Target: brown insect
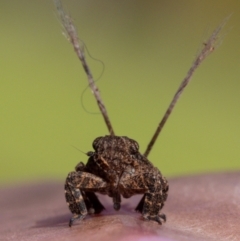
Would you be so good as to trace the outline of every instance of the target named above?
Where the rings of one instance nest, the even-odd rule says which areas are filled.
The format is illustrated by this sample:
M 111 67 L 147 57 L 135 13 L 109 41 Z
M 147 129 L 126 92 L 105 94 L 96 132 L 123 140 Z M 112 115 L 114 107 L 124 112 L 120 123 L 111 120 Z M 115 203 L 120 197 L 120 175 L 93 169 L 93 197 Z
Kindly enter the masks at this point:
M 115 210 L 119 210 L 121 206 L 121 197 L 128 198 L 136 194 L 144 194 L 136 208 L 136 211 L 140 212 L 145 220 L 153 220 L 160 224 L 166 221 L 166 215 L 160 212 L 163 207 L 168 195 L 168 191 L 169 187 L 166 179 L 156 167 L 154 167 L 147 157 L 153 146 L 160 132 L 167 120 L 184 89 L 190 81 L 194 72 L 203 61 L 215 48 L 216 42 L 220 31 L 226 23 L 227 19 L 219 26 L 215 30 L 207 41 L 205 42 L 201 51 L 193 63 L 186 76 L 181 83 L 170 104 L 164 116 L 158 126 L 144 154 L 139 153 L 139 146 L 136 141 L 125 136 L 115 136 L 111 123 L 97 87 L 96 86 L 92 75 L 85 58 L 83 46 L 79 42 L 75 27 L 72 20 L 64 11 L 59 0 L 54 0 L 64 28 L 69 39 L 73 46 L 76 53 L 82 64 L 88 79 L 89 85 L 96 99 L 98 105 L 109 131 L 110 135 L 96 138 L 93 142 L 93 152 L 88 152 L 89 159 L 86 165 L 81 162 L 75 167 L 75 171 L 68 174 L 65 184 L 65 195 L 69 208 L 73 215 L 69 222 L 70 227 L 75 220 L 84 219 L 88 213 L 100 213 L 104 208 L 95 193 L 105 194 L 113 199 L 113 206 Z
M 71 211 L 74 215 L 70 220 L 69 227 L 76 219 L 83 219 L 89 213 L 100 213 L 104 208 L 95 194 L 95 192 L 107 195 L 113 199 L 113 206 L 115 210 L 119 210 L 121 206 L 121 196 L 128 198 L 136 194 L 145 194 L 135 209 L 142 214 L 143 218 L 147 220 L 154 220 L 160 224 L 166 220 L 166 215 L 160 212 L 167 198 L 168 187 L 168 183 L 157 168 L 153 166 L 147 158 L 139 153 L 139 146 L 137 142 L 127 137 L 111 136 L 100 137 L 96 138 L 93 143 L 94 152 L 90 152 L 88 161 L 86 165 L 81 162 L 76 166 L 75 171 L 68 174 L 65 185 L 65 197 Z

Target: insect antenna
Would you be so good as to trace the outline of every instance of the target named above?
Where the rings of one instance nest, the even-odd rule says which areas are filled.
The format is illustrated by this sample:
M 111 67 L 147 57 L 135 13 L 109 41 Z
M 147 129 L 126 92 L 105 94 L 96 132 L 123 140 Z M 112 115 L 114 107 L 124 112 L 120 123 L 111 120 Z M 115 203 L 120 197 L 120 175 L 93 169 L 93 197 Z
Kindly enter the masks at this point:
M 114 135 L 114 131 L 109 117 L 106 109 L 101 97 L 100 94 L 99 90 L 95 83 L 93 76 L 89 67 L 86 60 L 84 50 L 84 46 L 79 40 L 77 32 L 74 24 L 72 19 L 69 15 L 65 13 L 60 0 L 54 0 L 55 5 L 57 9 L 58 13 L 60 19 L 66 34 L 67 38 L 72 45 L 74 49 L 74 50 L 82 64 L 84 70 L 87 76 L 88 82 L 94 96 L 96 100 L 97 104 L 104 119 L 106 125 L 110 134 L 110 135 Z
M 72 147 L 84 154 L 88 156 L 93 156 L 94 154 L 94 152 L 90 151 L 86 153 L 76 147 L 72 145 L 71 144 Z
M 203 46 L 200 52 L 194 61 L 188 72 L 186 76 L 181 83 L 174 96 L 162 119 L 158 125 L 156 130 L 151 140 L 150 141 L 144 154 L 144 156 L 148 156 L 160 133 L 162 129 L 173 110 L 182 93 L 185 88 L 189 83 L 190 82 L 195 71 L 199 66 L 205 59 L 205 58 L 215 50 L 218 45 L 219 39 L 219 33 L 222 29 L 230 17 L 231 15 L 229 17 L 225 18 L 223 22 L 214 30 L 212 34 L 206 42 L 204 42 Z

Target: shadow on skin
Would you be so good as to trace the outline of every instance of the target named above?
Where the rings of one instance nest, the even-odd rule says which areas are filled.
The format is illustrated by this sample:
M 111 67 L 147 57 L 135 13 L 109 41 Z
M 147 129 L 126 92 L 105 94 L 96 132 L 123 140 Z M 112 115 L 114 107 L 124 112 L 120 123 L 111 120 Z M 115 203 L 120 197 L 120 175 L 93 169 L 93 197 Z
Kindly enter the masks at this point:
M 89 215 L 83 220 L 85 221 L 78 221 L 74 222 L 73 226 L 78 225 L 82 225 L 84 222 L 87 223 L 92 219 L 97 219 L 93 221 L 100 222 L 102 217 L 106 217 L 111 219 L 111 216 L 115 216 L 119 218 L 120 217 L 126 215 L 138 216 L 140 220 L 141 216 L 141 215 L 134 210 L 136 208 L 132 205 L 136 205 L 139 201 L 141 199 L 142 195 L 135 196 L 129 199 L 123 199 L 122 203 L 121 208 L 118 212 L 113 209 L 113 204 L 111 199 L 110 197 L 99 194 L 98 193 L 99 200 L 100 198 L 101 203 L 103 203 L 105 207 L 105 211 L 104 209 L 101 214 L 97 214 Z M 68 226 L 68 222 L 72 216 L 73 215 L 69 212 L 68 214 L 62 215 L 58 215 L 44 219 L 36 221 L 36 225 L 31 228 L 42 228 L 57 227 L 62 226 L 66 227 Z M 65 210 L 63 208 L 64 212 L 67 209 L 67 205 L 65 205 Z
M 67 214 L 63 215 L 58 215 L 44 219 L 36 221 L 36 225 L 31 228 L 42 228 L 47 227 L 45 228 L 53 227 L 57 227 L 61 226 L 62 227 L 66 227 L 67 223 L 66 220 L 69 220 L 71 218 L 71 214 Z

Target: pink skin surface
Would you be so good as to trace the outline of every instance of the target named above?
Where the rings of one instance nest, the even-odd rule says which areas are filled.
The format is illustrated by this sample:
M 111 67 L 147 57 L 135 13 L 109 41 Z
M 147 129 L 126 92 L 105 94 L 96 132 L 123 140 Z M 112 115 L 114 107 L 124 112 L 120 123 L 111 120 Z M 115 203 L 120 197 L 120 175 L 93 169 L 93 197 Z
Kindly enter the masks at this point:
M 63 183 L 55 182 L 34 183 L 25 185 L 6 187 L 1 187 L 0 194 L 0 240 L 8 241 L 12 240 L 33 241 L 39 240 L 50 241 L 73 241 L 77 240 L 96 241 L 121 240 L 132 241 L 136 240 L 143 241 L 207 241 L 224 240 L 235 241 L 240 240 L 240 172 L 234 172 L 232 173 L 224 173 L 174 178 L 169 180 L 170 186 L 169 197 L 163 210 L 167 217 L 167 222 L 161 226 L 152 221 L 143 221 L 140 214 L 135 212 L 134 209 L 141 196 L 135 196 L 129 199 L 124 199 L 121 208 L 118 212 L 113 209 L 113 205 L 110 198 L 99 195 L 102 202 L 106 209 L 99 215 L 90 215 L 84 220 L 73 224 L 72 228 L 68 228 L 68 222 L 71 215 L 65 201 Z

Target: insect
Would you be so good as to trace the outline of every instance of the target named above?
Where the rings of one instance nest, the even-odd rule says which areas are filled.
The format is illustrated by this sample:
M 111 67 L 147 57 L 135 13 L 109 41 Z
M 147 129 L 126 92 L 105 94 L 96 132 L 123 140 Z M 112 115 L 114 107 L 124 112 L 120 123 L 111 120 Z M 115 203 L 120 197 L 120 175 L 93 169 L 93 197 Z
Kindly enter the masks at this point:
M 80 44 L 75 27 L 71 18 L 63 10 L 60 0 L 54 0 L 66 34 L 83 66 L 88 79 L 89 85 L 96 99 L 98 105 L 110 134 L 103 137 L 99 137 L 94 140 L 92 145 L 94 150 L 87 153 L 89 157 L 88 162 L 85 164 L 81 162 L 75 167 L 75 171 L 68 174 L 65 184 L 65 197 L 68 204 L 69 208 L 73 215 L 69 222 L 70 228 L 74 221 L 84 219 L 88 213 L 100 213 L 104 208 L 95 193 L 99 193 L 107 195 L 112 198 L 114 210 L 119 210 L 121 206 L 121 197 L 128 198 L 136 194 L 144 194 L 136 208 L 136 211 L 140 212 L 145 220 L 152 220 L 160 224 L 166 221 L 166 215 L 160 212 L 168 196 L 168 182 L 158 169 L 151 164 L 147 157 L 151 150 L 158 136 L 176 104 L 184 89 L 190 81 L 194 72 L 207 56 L 214 51 L 219 33 L 227 21 L 229 17 L 224 20 L 213 32 L 207 41 L 203 45 L 202 49 L 194 61 L 187 74 L 180 85 L 149 143 L 144 155 L 139 152 L 139 146 L 136 141 L 125 136 L 116 136 L 114 132 L 106 109 L 85 58 L 83 46 Z
M 93 145 L 94 152 L 88 152 L 89 158 L 86 166 L 81 162 L 76 166 L 75 171 L 68 174 L 65 185 L 65 197 L 71 211 L 74 215 L 70 220 L 69 227 L 76 220 L 84 218 L 88 213 L 100 213 L 104 208 L 97 197 L 94 192 L 105 194 L 112 198 L 113 202 L 113 206 L 115 210 L 119 210 L 121 206 L 121 196 L 128 198 L 136 194 L 145 194 L 135 209 L 142 214 L 143 218 L 147 220 L 152 220 L 162 224 L 162 221 L 166 221 L 166 217 L 164 213 L 159 213 L 164 205 L 168 195 L 168 182 L 161 174 L 159 170 L 151 164 L 151 163 L 146 157 L 139 153 L 139 146 L 137 142 L 125 136 L 110 136 L 99 137 L 94 140 Z

